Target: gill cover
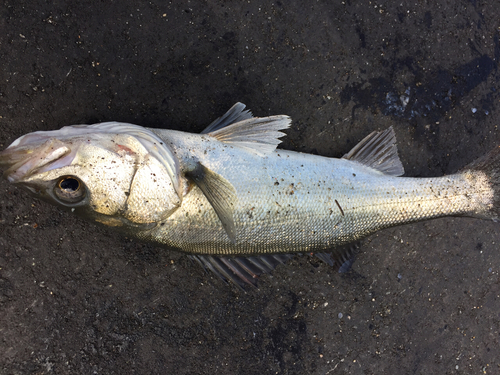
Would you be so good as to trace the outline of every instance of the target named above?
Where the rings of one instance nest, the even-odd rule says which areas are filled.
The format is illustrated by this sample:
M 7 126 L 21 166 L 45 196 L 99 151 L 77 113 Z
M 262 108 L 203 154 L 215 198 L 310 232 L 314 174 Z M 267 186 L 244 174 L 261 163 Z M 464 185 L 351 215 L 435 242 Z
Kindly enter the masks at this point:
M 173 187 L 180 201 L 182 200 L 182 192 L 180 178 L 180 168 L 178 159 L 174 155 L 171 149 L 155 134 L 151 131 L 141 126 L 126 123 L 112 122 L 106 122 L 92 125 L 76 125 L 72 127 L 84 130 L 85 128 L 85 133 L 91 133 L 95 132 L 128 135 L 134 137 L 147 151 L 151 157 L 155 158 L 158 162 L 167 172 L 170 178 L 170 183 Z M 67 127 L 58 130 L 61 131 Z
M 125 193 L 128 197 L 120 213 L 123 217 L 131 222 L 139 224 L 156 222 L 169 216 L 182 203 L 182 197 L 179 162 L 169 147 L 154 133 L 144 127 L 126 123 L 109 122 L 92 125 L 75 126 L 79 129 L 84 129 L 89 132 L 115 134 L 120 136 L 131 137 L 133 140 L 129 147 L 125 144 L 115 144 L 123 152 L 135 153 L 135 172 L 131 182 L 129 191 Z

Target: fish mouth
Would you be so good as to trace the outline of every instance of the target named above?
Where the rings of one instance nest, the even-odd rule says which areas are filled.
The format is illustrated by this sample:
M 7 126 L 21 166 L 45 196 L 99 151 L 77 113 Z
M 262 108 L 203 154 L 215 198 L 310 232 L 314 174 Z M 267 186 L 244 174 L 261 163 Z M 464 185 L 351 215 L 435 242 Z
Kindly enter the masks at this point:
M 0 153 L 0 169 L 4 170 L 3 177 L 10 182 L 15 183 L 21 182 L 36 173 L 40 173 L 66 165 L 70 164 L 73 158 L 69 160 L 68 156 L 71 156 L 71 149 L 62 142 L 56 139 L 43 139 L 41 143 L 27 142 L 20 141 L 23 137 L 15 141 L 6 149 Z

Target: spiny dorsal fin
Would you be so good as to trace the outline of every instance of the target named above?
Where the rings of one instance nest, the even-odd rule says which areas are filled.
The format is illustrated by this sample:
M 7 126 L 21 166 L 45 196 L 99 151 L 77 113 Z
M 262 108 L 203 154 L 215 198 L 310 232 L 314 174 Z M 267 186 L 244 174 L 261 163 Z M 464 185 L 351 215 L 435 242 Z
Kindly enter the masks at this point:
M 400 176 L 404 174 L 404 168 L 398 156 L 395 134 L 392 126 L 381 132 L 373 132 L 366 137 L 361 141 L 348 153 L 341 158 L 345 159 L 352 160 L 373 168 L 388 175 L 395 176 Z
M 253 116 L 250 110 L 244 110 L 246 106 L 243 103 L 237 102 L 222 116 L 213 121 L 208 127 L 201 132 L 201 134 L 206 134 L 217 130 L 225 127 L 234 123 L 249 119 L 253 117 Z
M 222 225 L 232 242 L 236 243 L 236 233 L 233 215 L 234 209 L 237 202 L 237 198 L 235 190 L 231 183 L 220 175 L 212 171 L 199 163 L 194 171 L 186 173 L 186 176 L 192 179 L 201 190 L 215 211 L 221 221 Z
M 286 134 L 278 131 L 289 127 L 291 123 L 291 119 L 285 115 L 279 115 L 260 118 L 252 118 L 234 123 L 225 127 L 208 134 L 220 141 L 229 144 L 239 147 L 256 154 L 260 156 L 265 156 L 273 152 L 281 141 L 278 139 Z

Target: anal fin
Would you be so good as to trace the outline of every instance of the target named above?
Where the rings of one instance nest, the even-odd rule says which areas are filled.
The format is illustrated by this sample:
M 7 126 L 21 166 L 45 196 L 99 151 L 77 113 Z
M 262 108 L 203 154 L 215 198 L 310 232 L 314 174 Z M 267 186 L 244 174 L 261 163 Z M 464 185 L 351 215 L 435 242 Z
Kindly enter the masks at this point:
M 257 283 L 260 275 L 269 274 L 278 266 L 285 263 L 290 259 L 294 257 L 294 254 L 273 254 L 267 255 L 244 257 L 223 257 L 207 255 L 189 255 L 190 259 L 195 261 L 201 265 L 204 269 L 212 272 L 225 282 L 234 284 L 239 288 L 243 290 L 246 285 L 251 285 L 257 288 Z M 341 273 L 348 272 L 354 261 L 356 251 L 358 248 L 358 242 L 350 245 L 333 250 L 328 253 L 318 253 L 312 254 L 329 265 L 337 269 Z

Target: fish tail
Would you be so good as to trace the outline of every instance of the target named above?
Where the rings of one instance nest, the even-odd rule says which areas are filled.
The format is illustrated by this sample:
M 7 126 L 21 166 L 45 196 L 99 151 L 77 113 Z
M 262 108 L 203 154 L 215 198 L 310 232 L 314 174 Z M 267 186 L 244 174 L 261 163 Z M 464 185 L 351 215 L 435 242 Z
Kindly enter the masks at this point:
M 476 188 L 476 192 L 480 192 L 483 203 L 483 209 L 475 212 L 470 216 L 496 221 L 500 221 L 500 146 L 497 147 L 485 155 L 472 162 L 464 168 L 461 172 L 467 179 L 474 180 Z

